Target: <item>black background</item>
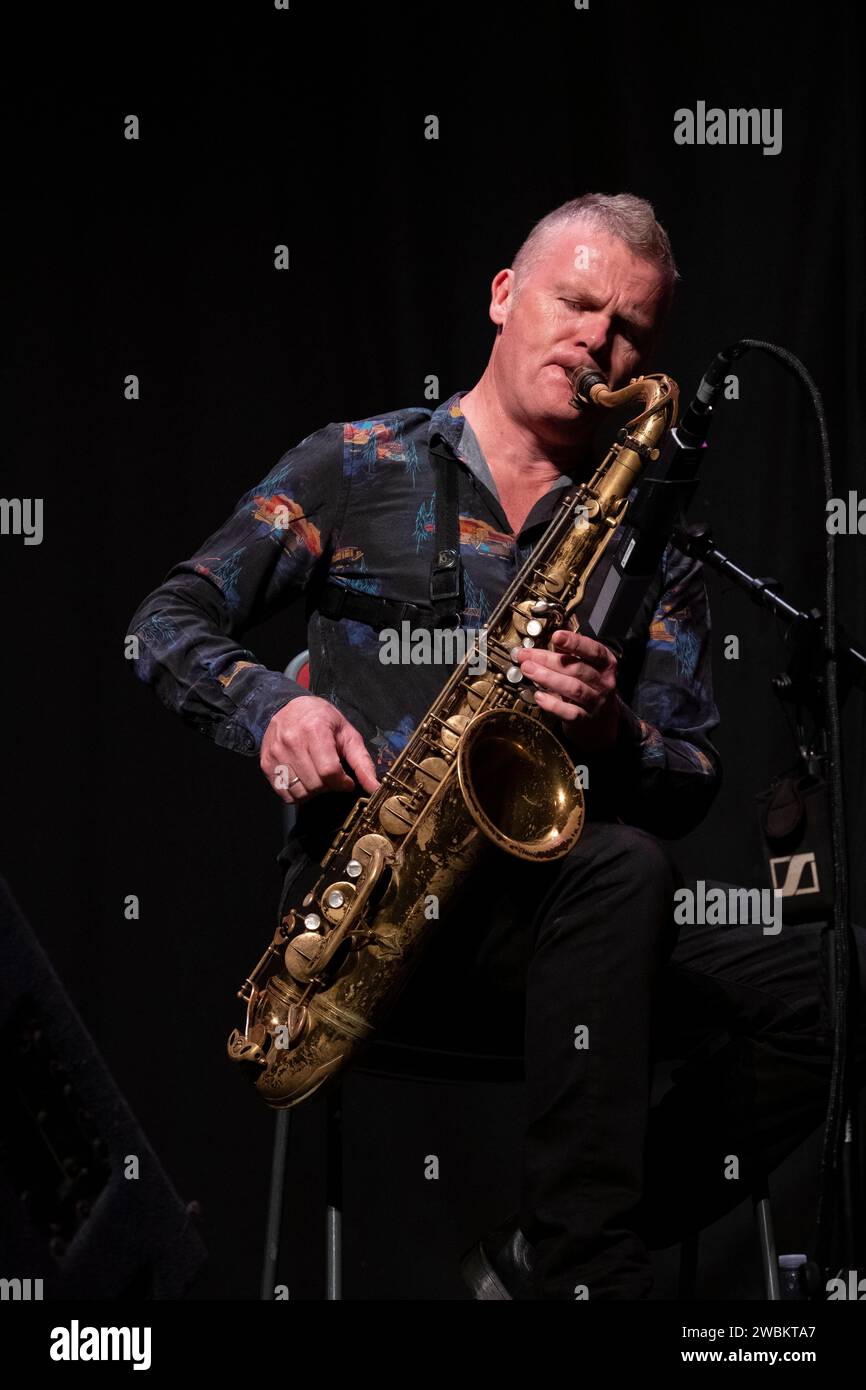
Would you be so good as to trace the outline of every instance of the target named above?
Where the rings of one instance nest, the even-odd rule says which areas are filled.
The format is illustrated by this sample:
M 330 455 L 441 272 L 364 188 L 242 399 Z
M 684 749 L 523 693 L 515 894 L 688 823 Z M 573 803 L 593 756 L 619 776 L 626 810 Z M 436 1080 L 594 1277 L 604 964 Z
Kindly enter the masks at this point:
M 650 367 L 672 374 L 687 398 L 716 350 L 743 335 L 766 338 L 798 353 L 816 380 L 828 410 L 837 496 L 863 492 L 863 128 L 853 9 L 826 4 L 797 16 L 789 6 L 592 4 L 584 13 L 567 4 L 343 10 L 296 3 L 285 13 L 265 3 L 172 15 L 123 9 L 60 34 L 53 25 L 9 48 L 4 133 L 6 331 L 3 335 L 4 495 L 45 497 L 43 545 L 4 536 L 4 873 L 181 1194 L 202 1201 L 211 1260 L 194 1296 L 255 1298 L 273 1118 L 231 1070 L 223 1046 L 240 1013 L 232 994 L 265 946 L 279 885 L 280 807 L 253 759 L 220 750 L 170 717 L 136 681 L 122 654 L 133 609 L 175 561 L 190 554 L 287 449 L 323 424 L 422 403 L 425 377 L 438 375 L 441 399 L 476 382 L 490 350 L 489 283 L 541 215 L 583 191 L 629 191 L 649 199 L 670 235 L 683 279 L 667 336 Z M 519 1162 L 519 1093 L 486 1088 L 451 1091 L 359 1078 L 347 1083 L 347 1297 L 462 1297 L 452 1254 L 512 1207 Z M 693 519 L 709 520 L 721 546 L 749 570 L 781 577 L 793 602 L 822 605 L 825 528 L 816 425 L 804 392 L 776 365 L 754 353 L 740 365 L 740 400 L 721 403 Z M 725 785 L 707 821 L 675 850 L 687 875 L 760 885 L 763 873 L 752 798 L 793 759 L 791 737 L 767 682 L 787 659 L 776 623 L 710 573 L 715 681 Z M 288 1282 L 295 1298 L 321 1296 L 321 1104 L 298 1111 L 290 1197 Z M 696 104 L 783 109 L 783 148 L 676 146 L 673 111 Z M 864 921 L 864 703 L 855 692 L 844 715 L 854 920 Z M 864 639 L 865 537 L 841 536 L 837 545 L 841 621 Z M 279 668 L 304 645 L 303 615 L 293 608 L 250 636 L 259 658 Z M 440 1155 L 442 1180 L 423 1180 L 427 1153 Z M 140 375 L 141 401 L 123 399 L 127 373 Z M 140 895 L 141 921 L 124 920 L 124 897 Z M 273 269 L 276 244 L 290 245 L 291 270 Z M 141 140 L 122 138 L 127 114 L 140 116 Z M 740 660 L 723 659 L 726 635 L 740 637 Z M 423 138 L 428 115 L 439 116 L 439 140 Z

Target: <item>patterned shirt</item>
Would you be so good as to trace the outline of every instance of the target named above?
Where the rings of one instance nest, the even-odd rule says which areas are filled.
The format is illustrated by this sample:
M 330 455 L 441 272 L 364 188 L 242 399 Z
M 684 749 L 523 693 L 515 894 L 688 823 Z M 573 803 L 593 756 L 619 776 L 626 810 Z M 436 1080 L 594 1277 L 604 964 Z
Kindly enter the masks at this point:
M 272 715 L 292 699 L 313 693 L 329 701 L 361 732 L 380 780 L 441 691 L 455 660 L 420 665 L 382 663 L 380 638 L 371 626 L 356 620 L 326 618 L 310 602 L 321 579 L 371 594 L 427 606 L 435 525 L 436 479 L 428 448 L 438 435 L 450 450 L 458 473 L 459 545 L 464 577 L 462 627 L 481 628 L 553 518 L 570 478 L 562 474 L 532 508 L 517 536 L 512 533 L 476 437 L 460 407 L 461 390 L 435 409 L 407 408 L 365 420 L 327 424 L 284 454 L 266 477 L 241 497 L 231 515 L 190 558 L 174 566 L 136 611 L 128 630 L 140 640 L 135 672 L 180 717 L 224 747 L 255 756 Z M 680 837 L 703 819 L 720 785 L 720 758 L 709 736 L 720 720 L 712 694 L 707 596 L 700 562 L 668 546 L 645 599 L 622 644 L 617 684 L 622 712 L 618 742 L 608 753 L 580 760 L 588 766 L 587 813 L 612 816 L 666 837 Z M 261 664 L 240 638 L 302 594 L 307 595 L 310 689 Z M 592 575 L 578 617 L 587 615 L 609 567 L 616 535 Z M 326 793 L 301 803 L 299 831 L 316 820 L 316 803 L 343 810 L 342 794 Z

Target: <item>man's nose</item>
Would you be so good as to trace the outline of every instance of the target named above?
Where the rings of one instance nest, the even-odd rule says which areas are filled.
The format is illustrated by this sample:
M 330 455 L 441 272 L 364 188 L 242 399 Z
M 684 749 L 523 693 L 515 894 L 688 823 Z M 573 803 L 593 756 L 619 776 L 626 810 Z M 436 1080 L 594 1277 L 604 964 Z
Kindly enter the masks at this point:
M 575 345 L 583 347 L 595 357 L 600 353 L 604 352 L 610 329 L 610 318 L 602 313 L 583 314 L 575 331 Z

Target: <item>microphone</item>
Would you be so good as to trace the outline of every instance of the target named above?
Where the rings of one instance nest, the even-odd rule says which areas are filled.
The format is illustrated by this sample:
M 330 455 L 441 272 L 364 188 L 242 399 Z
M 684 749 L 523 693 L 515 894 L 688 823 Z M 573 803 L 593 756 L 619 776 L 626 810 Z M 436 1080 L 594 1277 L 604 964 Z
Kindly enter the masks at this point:
M 687 448 L 699 448 L 706 442 L 711 422 L 713 406 L 732 362 L 748 349 L 741 343 L 736 343 L 725 348 L 718 353 L 702 378 L 694 398 L 674 431 L 679 441 Z
M 650 464 L 626 515 L 621 538 L 604 581 L 586 621 L 581 623 L 581 630 L 621 652 L 622 643 L 658 569 L 661 557 L 675 527 L 685 525 L 686 511 L 695 491 L 712 419 L 712 409 L 731 363 L 747 349 L 737 342 L 718 353 L 703 376 L 695 396 L 678 426 L 669 430 L 656 461 Z

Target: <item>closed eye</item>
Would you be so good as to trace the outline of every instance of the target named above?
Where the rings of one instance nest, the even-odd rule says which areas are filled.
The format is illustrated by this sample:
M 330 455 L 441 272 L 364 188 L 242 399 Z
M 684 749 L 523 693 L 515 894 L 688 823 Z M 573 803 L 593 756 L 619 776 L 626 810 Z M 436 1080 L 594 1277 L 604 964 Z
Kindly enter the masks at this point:
M 639 348 L 645 345 L 649 334 L 635 325 L 623 323 L 620 326 L 624 336 L 637 347 Z M 575 301 L 561 296 L 561 301 L 573 308 L 579 310 L 584 307 L 580 301 Z

